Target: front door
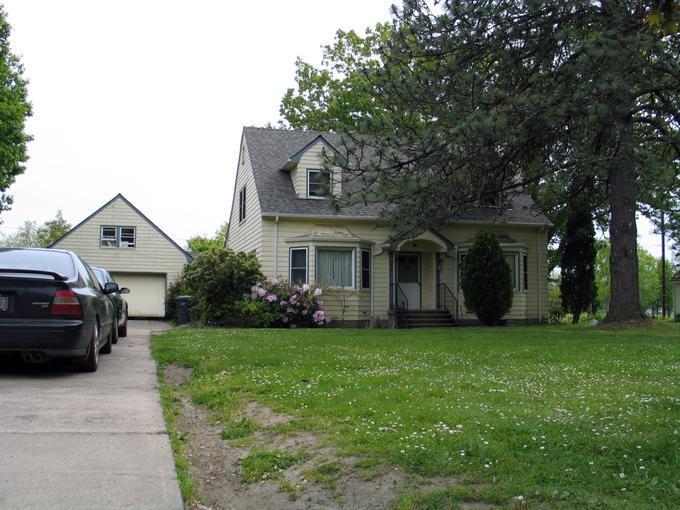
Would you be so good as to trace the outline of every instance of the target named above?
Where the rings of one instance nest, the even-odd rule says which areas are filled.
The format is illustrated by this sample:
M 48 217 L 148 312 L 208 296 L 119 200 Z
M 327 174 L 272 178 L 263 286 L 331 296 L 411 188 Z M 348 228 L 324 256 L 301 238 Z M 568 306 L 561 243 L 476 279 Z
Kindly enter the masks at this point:
M 409 310 L 419 310 L 421 306 L 420 301 L 421 294 L 420 283 L 420 258 L 419 254 L 397 254 L 397 282 L 401 291 L 398 290 L 396 294 L 397 304 L 398 308 L 405 308 L 407 304 Z

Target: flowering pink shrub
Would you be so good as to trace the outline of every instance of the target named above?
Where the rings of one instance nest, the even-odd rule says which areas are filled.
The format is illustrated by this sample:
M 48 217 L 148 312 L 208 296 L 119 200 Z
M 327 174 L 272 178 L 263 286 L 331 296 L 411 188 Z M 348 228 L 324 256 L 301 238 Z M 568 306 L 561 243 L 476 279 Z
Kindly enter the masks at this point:
M 250 297 L 251 301 L 263 304 L 275 319 L 271 326 L 286 327 L 314 327 L 325 326 L 329 321 L 323 309 L 323 303 L 320 299 L 323 293 L 321 288 L 312 288 L 306 284 L 301 285 L 291 284 L 284 280 L 270 277 L 260 284 L 252 287 Z

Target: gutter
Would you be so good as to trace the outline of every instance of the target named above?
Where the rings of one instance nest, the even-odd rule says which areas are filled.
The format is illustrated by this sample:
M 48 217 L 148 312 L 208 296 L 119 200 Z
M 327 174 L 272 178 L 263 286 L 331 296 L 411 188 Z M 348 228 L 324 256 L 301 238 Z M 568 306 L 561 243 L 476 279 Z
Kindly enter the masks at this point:
M 346 215 L 330 214 L 326 215 L 286 213 L 273 212 L 271 213 L 261 213 L 262 217 L 274 218 L 278 217 L 285 218 L 298 218 L 323 220 L 336 219 L 340 221 L 347 220 L 354 220 L 377 221 L 384 220 L 384 217 L 378 216 L 368 216 Z M 533 223 L 529 222 L 517 222 L 499 221 L 499 222 L 476 220 L 452 220 L 445 223 L 448 224 L 472 224 L 495 225 L 509 225 L 533 227 L 539 227 L 541 228 L 553 226 L 552 222 L 537 222 Z

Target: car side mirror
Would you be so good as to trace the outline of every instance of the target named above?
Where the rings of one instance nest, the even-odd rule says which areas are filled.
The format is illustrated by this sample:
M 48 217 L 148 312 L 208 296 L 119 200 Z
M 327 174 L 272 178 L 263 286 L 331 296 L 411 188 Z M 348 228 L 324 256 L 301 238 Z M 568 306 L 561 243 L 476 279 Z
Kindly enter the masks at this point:
M 121 294 L 130 294 L 130 289 L 124 287 L 119 290 L 120 295 Z
M 113 282 L 106 282 L 104 288 L 104 293 L 107 294 L 116 293 L 114 292 L 119 292 L 119 288 L 117 283 Z

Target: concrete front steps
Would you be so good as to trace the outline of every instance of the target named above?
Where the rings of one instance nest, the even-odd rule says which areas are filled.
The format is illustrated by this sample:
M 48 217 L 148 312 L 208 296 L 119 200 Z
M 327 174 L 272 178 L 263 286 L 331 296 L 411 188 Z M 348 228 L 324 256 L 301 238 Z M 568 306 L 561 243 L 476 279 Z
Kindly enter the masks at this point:
M 443 309 L 435 310 L 405 310 L 398 313 L 397 323 L 399 328 L 429 328 L 452 327 L 456 326 L 456 322 L 448 311 Z

